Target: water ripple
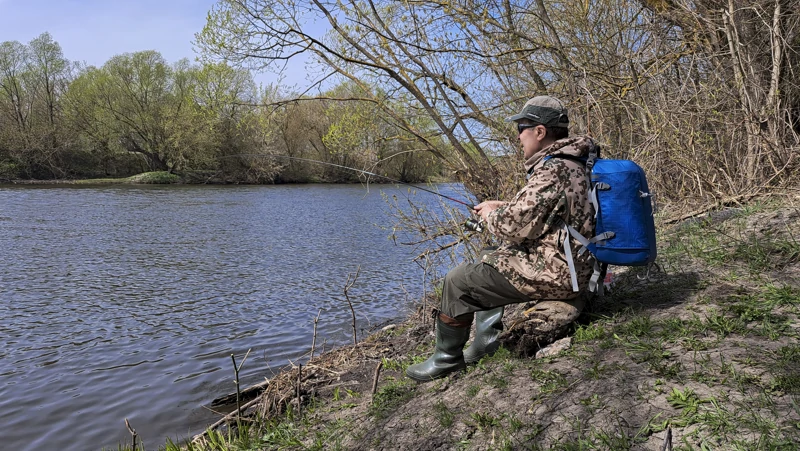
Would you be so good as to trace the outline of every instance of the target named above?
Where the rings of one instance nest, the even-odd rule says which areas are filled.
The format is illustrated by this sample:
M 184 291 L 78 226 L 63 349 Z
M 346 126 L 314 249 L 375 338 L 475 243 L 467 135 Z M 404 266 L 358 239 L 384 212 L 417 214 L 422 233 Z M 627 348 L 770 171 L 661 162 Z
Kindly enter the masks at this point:
M 232 388 L 230 356 L 252 352 L 240 376 L 242 384 L 258 382 L 290 359 L 299 360 L 310 349 L 314 317 L 322 309 L 317 342 L 348 343 L 351 339 L 349 309 L 340 292 L 349 274 L 361 266 L 361 275 L 351 291 L 361 328 L 400 314 L 407 298 L 421 292 L 422 271 L 409 260 L 412 251 L 394 246 L 374 223 L 386 223 L 385 206 L 375 186 L 366 196 L 362 186 L 200 187 L 0 187 L 0 248 L 4 251 L 0 274 L 0 415 L 4 449 L 58 449 L 66 436 L 74 449 L 112 448 L 129 436 L 122 420 L 127 417 L 154 448 L 166 436 L 176 438 L 201 429 L 215 418 L 200 406 Z M 400 195 L 407 190 L 384 187 Z

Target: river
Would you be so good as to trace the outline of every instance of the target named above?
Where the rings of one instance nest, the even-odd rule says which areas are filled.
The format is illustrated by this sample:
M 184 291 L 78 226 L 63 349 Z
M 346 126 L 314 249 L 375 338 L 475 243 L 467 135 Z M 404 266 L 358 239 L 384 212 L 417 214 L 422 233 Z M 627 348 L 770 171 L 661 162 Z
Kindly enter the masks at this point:
M 114 448 L 131 438 L 123 422 L 126 417 L 150 450 L 164 445 L 166 436 L 176 440 L 192 436 L 219 417 L 204 408 L 214 397 L 234 391 L 231 353 L 239 359 L 252 349 L 240 375 L 243 384 L 257 383 L 291 361 L 301 361 L 311 348 L 314 316 L 321 310 L 316 350 L 352 342 L 350 311 L 342 292 L 346 281 L 360 267 L 360 275 L 349 292 L 358 318 L 359 332 L 405 315 L 423 291 L 423 270 L 410 260 L 415 251 L 389 240 L 391 219 L 380 191 L 406 197 L 408 189 L 384 185 L 214 186 L 114 186 L 0 186 L 0 449 L 18 450 Z M 436 197 L 424 192 L 412 197 L 418 202 L 438 201 Z

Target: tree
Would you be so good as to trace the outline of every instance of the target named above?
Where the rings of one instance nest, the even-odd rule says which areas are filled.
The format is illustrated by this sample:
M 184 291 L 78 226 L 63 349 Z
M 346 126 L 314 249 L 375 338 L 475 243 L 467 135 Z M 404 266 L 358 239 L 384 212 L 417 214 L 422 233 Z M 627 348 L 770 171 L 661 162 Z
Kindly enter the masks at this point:
M 2 97 L 0 104 L 0 149 L 4 151 L 4 157 L 8 164 L 20 159 L 20 152 L 30 147 L 30 137 L 28 132 L 30 128 L 29 119 L 31 112 L 31 102 L 23 80 L 27 58 L 27 49 L 17 41 L 8 41 L 0 44 L 0 93 Z
M 341 165 L 360 168 L 406 182 L 424 181 L 430 176 L 439 175 L 440 165 L 436 164 L 436 158 L 422 148 L 418 148 L 414 137 L 394 126 L 391 118 L 373 103 L 353 99 L 374 95 L 370 93 L 363 93 L 361 87 L 351 82 L 346 82 L 329 90 L 326 95 L 329 99 L 325 105 L 325 113 L 330 123 L 322 140 L 327 152 L 326 161 Z M 388 102 L 395 112 L 401 112 L 405 107 L 405 103 L 400 99 L 393 99 Z M 414 124 L 418 130 L 427 130 L 427 134 L 433 135 L 435 128 L 430 122 L 426 125 Z M 446 145 L 433 139 L 430 144 L 438 145 L 438 152 L 443 155 L 447 153 Z M 355 179 L 358 174 L 350 173 L 348 178 Z
M 68 152 L 70 139 L 62 131 L 61 100 L 72 77 L 72 65 L 64 58 L 60 45 L 46 32 L 25 45 L 13 40 L 0 44 L 0 126 L 0 151 L 5 150 L 0 158 L 4 158 L 6 167 L 14 167 L 13 175 L 40 176 L 65 175 L 63 156 Z
M 461 170 L 469 184 L 472 178 L 486 182 L 475 184 L 476 188 L 488 184 L 494 171 L 474 134 L 475 127 L 482 128 L 493 121 L 460 83 L 472 79 L 462 75 L 458 54 L 448 45 L 458 45 L 458 41 L 446 40 L 448 29 L 442 27 L 442 15 L 424 18 L 415 11 L 410 16 L 400 3 L 381 6 L 353 2 L 333 3 L 314 2 L 307 8 L 288 2 L 269 2 L 257 0 L 231 0 L 218 3 L 210 14 L 209 24 L 198 37 L 199 45 L 208 52 L 233 62 L 258 64 L 261 59 L 265 65 L 288 58 L 300 52 L 310 52 L 331 71 L 354 83 L 367 95 L 357 99 L 375 104 L 394 125 L 414 137 L 422 149 L 434 155 L 452 168 Z M 317 38 L 304 31 L 301 22 L 314 18 L 325 20 L 330 24 L 332 35 L 327 39 Z M 390 101 L 393 96 L 405 94 L 413 101 L 405 115 L 397 114 Z M 454 158 L 447 158 L 440 153 L 439 136 L 442 136 L 454 150 Z M 436 124 L 435 134 L 417 127 L 419 115 Z M 471 155 L 464 146 L 463 142 L 472 142 L 479 151 Z M 382 91 L 370 90 L 373 84 L 380 86 Z
M 199 164 L 212 158 L 214 146 L 212 121 L 216 118 L 197 102 L 199 71 L 184 60 L 170 67 L 159 53 L 152 50 L 115 56 L 100 69 L 88 68 L 72 85 L 70 91 L 71 118 L 76 126 L 97 150 L 109 156 L 122 151 L 141 156 L 149 169 L 176 172 L 183 170 L 189 164 Z
M 540 0 L 440 1 L 314 1 L 301 5 L 291 1 L 223 0 L 216 5 L 197 41 L 206 53 L 252 67 L 274 66 L 300 53 L 310 53 L 324 70 L 317 79 L 321 82 L 333 74 L 360 87 L 358 99 L 372 103 L 431 154 L 458 173 L 477 197 L 501 197 L 516 189 L 513 182 L 498 190 L 495 175 L 511 170 L 500 166 L 510 159 L 492 159 L 494 155 L 515 154 L 508 144 L 516 136 L 499 118 L 517 111 L 523 101 L 536 94 L 553 94 L 568 102 L 575 133 L 591 133 L 607 147 L 606 154 L 632 157 L 645 166 L 663 199 L 691 198 L 699 203 L 750 193 L 758 186 L 790 182 L 789 171 L 797 167 L 794 149 L 798 146 L 798 28 L 799 0 L 711 1 L 600 0 L 596 2 Z M 303 23 L 325 20 L 331 29 L 325 37 L 315 36 Z M 432 140 L 441 136 L 454 151 L 444 156 Z M 398 110 L 391 99 L 406 99 L 407 107 Z M 435 133 L 418 128 L 423 122 L 435 124 Z
M 800 2 L 796 0 L 721 1 L 673 2 L 642 0 L 643 6 L 652 11 L 674 29 L 677 36 L 699 61 L 694 68 L 696 79 L 715 81 L 718 94 L 725 96 L 726 110 L 736 115 L 734 121 L 744 125 L 745 145 L 736 150 L 733 160 L 743 163 L 739 172 L 746 184 L 760 183 L 777 175 L 796 157 L 791 147 L 798 145 L 798 132 L 792 128 L 800 108 L 800 75 L 797 71 L 800 63 Z

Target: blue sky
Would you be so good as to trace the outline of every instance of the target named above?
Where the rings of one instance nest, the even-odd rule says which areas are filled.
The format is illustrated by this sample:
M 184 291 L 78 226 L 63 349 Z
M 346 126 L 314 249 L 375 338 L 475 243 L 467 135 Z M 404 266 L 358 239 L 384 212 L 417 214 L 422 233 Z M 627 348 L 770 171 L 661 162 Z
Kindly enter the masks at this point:
M 100 66 L 113 56 L 124 53 L 146 50 L 155 50 L 161 53 L 168 62 L 173 63 L 182 58 L 188 58 L 193 61 L 196 55 L 192 45 L 195 33 L 201 31 L 206 22 L 206 15 L 216 0 L 0 0 L 0 42 L 16 40 L 26 44 L 44 32 L 49 32 L 61 46 L 65 57 L 72 61 L 84 61 L 91 65 Z M 298 84 L 304 77 L 302 60 L 290 67 L 289 79 Z M 277 79 L 271 74 L 257 75 L 256 80 L 264 83 L 273 82 Z

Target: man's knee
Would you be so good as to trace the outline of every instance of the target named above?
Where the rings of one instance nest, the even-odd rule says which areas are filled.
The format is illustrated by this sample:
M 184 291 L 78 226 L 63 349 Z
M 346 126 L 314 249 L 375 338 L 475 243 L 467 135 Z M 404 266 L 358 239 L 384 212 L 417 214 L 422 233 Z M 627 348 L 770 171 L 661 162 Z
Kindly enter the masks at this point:
M 461 290 L 466 289 L 466 272 L 467 264 L 463 263 L 448 271 L 444 279 L 445 287 L 456 287 Z

